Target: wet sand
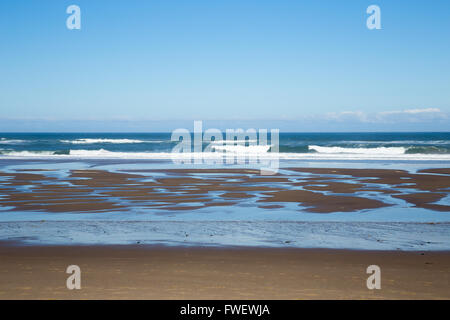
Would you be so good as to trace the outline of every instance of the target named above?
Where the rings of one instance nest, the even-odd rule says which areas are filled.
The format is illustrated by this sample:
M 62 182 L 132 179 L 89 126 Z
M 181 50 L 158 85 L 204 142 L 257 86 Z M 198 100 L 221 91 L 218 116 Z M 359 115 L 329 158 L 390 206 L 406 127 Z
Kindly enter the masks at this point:
M 450 206 L 444 203 L 435 203 L 449 195 L 450 179 L 448 169 L 438 169 L 424 170 L 414 173 L 402 170 L 369 169 L 288 168 L 273 176 L 261 176 L 259 170 L 245 169 L 200 169 L 130 170 L 126 172 L 113 172 L 102 170 L 69 170 L 66 177 L 57 177 L 50 175 L 44 170 L 17 170 L 13 172 L 0 172 L 0 205 L 14 208 L 19 211 L 67 212 L 108 212 L 124 210 L 137 206 L 144 208 L 163 210 L 194 210 L 207 207 L 233 206 L 248 201 L 253 201 L 249 205 L 264 209 L 283 208 L 286 203 L 297 203 L 300 211 L 319 213 L 346 212 L 369 210 L 391 206 L 401 198 L 407 205 L 435 211 L 450 212 Z
M 101 246 L 25 246 L 21 243 L 0 243 L 0 299 L 295 299 L 450 299 L 450 252 L 426 251 L 359 251 L 324 249 L 224 247 L 158 247 L 145 245 Z M 115 172 L 103 170 L 68 170 L 63 174 L 57 170 L 26 169 L 6 172 L 0 170 L 0 205 L 14 211 L 61 213 L 69 212 L 86 213 L 108 213 L 140 207 L 161 212 L 184 210 L 195 213 L 197 209 L 208 207 L 232 207 L 237 211 L 240 205 L 252 206 L 269 213 L 295 204 L 299 211 L 323 214 L 334 212 L 357 212 L 395 206 L 424 208 L 431 211 L 450 212 L 450 206 L 440 200 L 449 195 L 450 179 L 448 169 L 431 169 L 412 173 L 402 170 L 303 168 L 287 168 L 272 176 L 261 176 L 259 170 L 243 169 L 185 169 L 123 170 Z M 82 290 L 68 290 L 66 286 L 66 267 L 74 264 L 80 266 L 82 271 Z M 380 266 L 382 274 L 382 290 L 368 290 L 366 268 L 374 264 Z M 29 222 L 29 227 L 41 235 L 40 228 L 55 230 L 69 237 L 67 226 L 58 229 L 63 222 L 43 222 Z M 27 223 L 5 223 L 1 226 L 19 230 L 11 235 L 31 236 L 29 232 L 20 231 Z M 383 241 L 383 234 L 372 225 L 365 231 L 376 241 Z M 76 232 L 84 231 L 89 227 L 97 240 L 102 229 L 94 223 L 88 223 Z M 443 241 L 412 233 L 413 244 L 422 241 Z M 220 236 L 223 231 L 208 226 L 208 237 Z M 163 226 L 151 226 L 156 238 L 175 231 L 156 233 Z M 198 239 L 205 235 L 206 223 L 199 222 L 204 228 L 198 230 Z M 287 246 L 294 240 L 303 241 L 292 236 L 281 241 Z M 358 225 L 349 229 L 359 235 L 363 228 Z M 439 225 L 426 225 L 435 234 Z M 400 240 L 409 244 L 411 239 L 400 236 Z M 146 225 L 142 224 L 142 233 L 149 232 Z M 322 231 L 329 235 L 335 227 Z M 192 241 L 194 235 L 186 234 L 186 239 Z M 245 226 L 245 230 L 252 230 L 251 226 Z M 320 236 L 314 226 L 314 234 Z
M 450 252 L 418 252 L 362 251 L 315 249 L 183 248 L 152 247 L 144 246 L 18 246 L 3 242 L 0 246 L 0 299 L 450 299 Z M 81 290 L 67 290 L 66 285 L 66 267 L 74 264 L 81 268 Z M 366 286 L 366 267 L 374 264 L 381 268 L 381 290 L 369 290 Z

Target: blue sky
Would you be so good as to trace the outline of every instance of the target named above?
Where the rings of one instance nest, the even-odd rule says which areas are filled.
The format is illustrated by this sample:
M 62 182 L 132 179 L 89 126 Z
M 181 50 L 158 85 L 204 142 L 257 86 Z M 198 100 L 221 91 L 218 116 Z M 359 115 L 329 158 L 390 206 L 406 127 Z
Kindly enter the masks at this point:
M 193 119 L 209 121 L 213 125 L 229 126 L 236 123 L 252 126 L 276 126 L 285 131 L 429 131 L 450 129 L 450 1 L 338 1 L 236 0 L 80 1 L 18 1 L 0 1 L 0 131 L 153 131 L 170 130 L 179 125 L 192 125 Z M 369 30 L 366 26 L 366 7 L 375 3 L 381 7 L 381 30 Z M 67 30 L 66 25 L 66 9 L 71 3 L 81 7 L 81 30 Z

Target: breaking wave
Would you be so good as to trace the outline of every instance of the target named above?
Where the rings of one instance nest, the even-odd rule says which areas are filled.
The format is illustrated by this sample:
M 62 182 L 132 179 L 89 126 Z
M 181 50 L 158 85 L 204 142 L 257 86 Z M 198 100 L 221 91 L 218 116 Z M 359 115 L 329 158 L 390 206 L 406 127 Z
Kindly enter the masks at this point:
M 65 140 L 61 140 L 59 141 L 64 143 L 79 144 L 88 144 L 107 143 L 119 144 L 130 143 L 141 143 L 152 142 L 150 141 L 139 140 L 131 139 L 91 139 L 87 138 L 85 139 Z M 156 142 L 160 142 L 158 141 L 153 141 Z

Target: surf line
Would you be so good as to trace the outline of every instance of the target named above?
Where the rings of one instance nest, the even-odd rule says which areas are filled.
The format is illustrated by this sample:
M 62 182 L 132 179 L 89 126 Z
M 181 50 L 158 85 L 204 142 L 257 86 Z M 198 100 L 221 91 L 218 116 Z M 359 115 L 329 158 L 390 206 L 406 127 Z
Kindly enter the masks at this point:
M 279 163 L 279 129 L 270 129 L 270 143 L 268 143 L 268 129 L 257 129 L 251 128 L 246 130 L 240 129 L 225 129 L 225 139 L 222 131 L 218 129 L 208 129 L 203 132 L 203 126 L 202 121 L 194 121 L 194 131 L 192 135 L 188 129 L 180 128 L 173 131 L 171 137 L 171 142 L 177 142 L 170 153 L 172 160 L 175 164 L 201 164 L 214 165 L 219 163 L 230 165 L 236 164 L 241 165 L 249 164 L 259 168 L 262 175 L 272 175 L 278 173 Z M 203 146 L 206 142 L 207 146 L 204 150 Z

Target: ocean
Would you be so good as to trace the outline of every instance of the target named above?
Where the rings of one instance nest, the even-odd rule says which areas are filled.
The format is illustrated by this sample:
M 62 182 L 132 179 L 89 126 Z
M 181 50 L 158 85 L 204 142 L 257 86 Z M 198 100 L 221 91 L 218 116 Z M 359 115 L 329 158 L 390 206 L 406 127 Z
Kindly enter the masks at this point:
M 390 160 L 437 160 L 446 161 L 450 160 L 450 132 L 432 132 L 396 133 L 381 132 L 377 133 L 279 133 L 279 157 L 289 159 L 343 159 L 356 160 L 360 159 L 373 160 L 379 159 Z M 178 142 L 171 141 L 171 133 L 0 133 L 0 157 L 5 158 L 13 157 L 102 158 L 137 158 L 150 159 L 167 158 L 174 147 Z M 264 148 L 257 151 L 264 153 L 272 150 Z M 252 142 L 247 140 L 247 145 Z M 203 147 L 207 146 L 206 142 Z

